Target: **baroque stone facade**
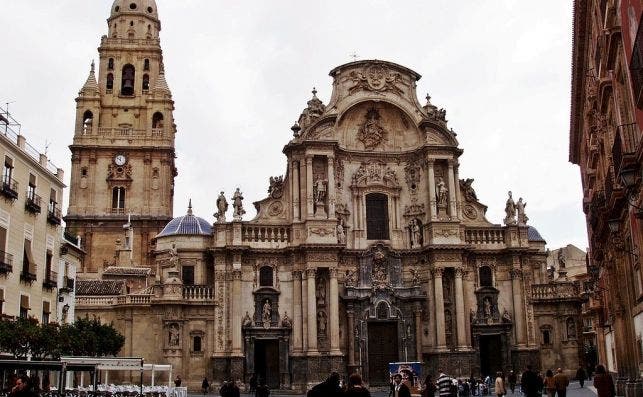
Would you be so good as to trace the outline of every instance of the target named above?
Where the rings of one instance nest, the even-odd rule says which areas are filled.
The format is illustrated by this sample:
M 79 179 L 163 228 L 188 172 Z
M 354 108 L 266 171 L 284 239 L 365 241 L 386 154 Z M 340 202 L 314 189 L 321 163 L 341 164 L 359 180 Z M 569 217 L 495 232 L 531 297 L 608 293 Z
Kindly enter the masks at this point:
M 218 382 L 227 377 L 246 380 L 255 373 L 272 387 L 301 389 L 324 378 L 330 371 L 361 372 L 371 385 L 388 383 L 387 363 L 394 361 L 421 361 L 434 373 L 439 366 L 457 377 L 540 364 L 537 330 L 538 308 L 560 293 L 558 285 L 547 286 L 545 242 L 534 228 L 526 225 L 524 206 L 507 199 L 505 227 L 485 219 L 486 206 L 478 201 L 471 179 L 459 179 L 459 144 L 446 119 L 446 112 L 428 101 L 422 107 L 414 90 L 421 75 L 395 63 L 364 59 L 332 69 L 333 92 L 327 105 L 314 94 L 292 128 L 293 138 L 285 144 L 286 174 L 267 179 L 268 197 L 256 202 L 257 214 L 253 220 L 243 221 L 243 192 L 223 192 L 213 200 L 215 216 L 212 222 L 195 216 L 190 205 L 186 215 L 173 218 L 148 244 L 133 244 L 133 258 L 143 258 L 146 246 L 151 248 L 148 271 L 135 271 L 146 262 L 122 259 L 98 280 L 81 282 L 89 287 L 77 295 L 77 315 L 95 315 L 112 322 L 126 335 L 125 356 L 143 356 L 149 362 L 169 362 L 191 387 L 198 387 L 204 375 Z M 102 163 L 109 178 L 123 178 L 131 190 L 143 189 L 139 209 L 151 208 L 150 178 L 118 170 L 118 146 L 104 141 Z M 91 195 L 82 196 L 82 159 L 78 176 L 72 180 L 73 214 L 88 206 Z M 112 23 L 128 16 L 112 8 L 109 38 L 102 39 L 105 46 L 129 33 L 112 28 Z M 174 153 L 169 140 L 167 150 L 142 154 L 143 166 L 154 165 L 157 157 Z M 128 230 L 119 234 L 125 242 L 146 227 L 127 222 Z M 72 147 L 75 154 L 89 150 L 79 130 Z M 141 130 L 150 131 L 150 118 L 141 116 Z M 101 50 L 101 68 L 108 67 L 108 54 Z M 99 254 L 96 248 L 88 252 L 94 265 Z M 102 78 L 98 96 L 108 96 Z M 93 216 L 77 216 L 87 223 Z M 159 101 L 169 109 L 171 101 Z M 172 177 L 165 171 L 166 184 Z

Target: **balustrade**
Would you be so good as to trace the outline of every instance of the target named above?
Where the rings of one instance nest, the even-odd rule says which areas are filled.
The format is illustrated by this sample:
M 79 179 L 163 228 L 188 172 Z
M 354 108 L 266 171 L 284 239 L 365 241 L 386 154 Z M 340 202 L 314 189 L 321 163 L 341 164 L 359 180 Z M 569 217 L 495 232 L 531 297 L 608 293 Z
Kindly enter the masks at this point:
M 242 230 L 242 241 L 250 243 L 253 242 L 289 242 L 291 237 L 291 230 L 289 226 L 279 225 L 272 226 L 264 225 L 243 225 Z
M 536 284 L 532 285 L 532 300 L 556 300 L 579 299 L 581 298 L 579 284 L 572 282 L 553 282 L 555 283 L 541 284 Z
M 183 287 L 183 299 L 188 300 L 196 300 L 200 301 L 211 300 L 213 299 L 214 295 L 213 287 L 208 285 L 187 285 Z
M 504 244 L 504 230 L 501 228 L 478 228 L 470 229 L 468 228 L 465 233 L 466 243 L 479 245 L 480 244 Z

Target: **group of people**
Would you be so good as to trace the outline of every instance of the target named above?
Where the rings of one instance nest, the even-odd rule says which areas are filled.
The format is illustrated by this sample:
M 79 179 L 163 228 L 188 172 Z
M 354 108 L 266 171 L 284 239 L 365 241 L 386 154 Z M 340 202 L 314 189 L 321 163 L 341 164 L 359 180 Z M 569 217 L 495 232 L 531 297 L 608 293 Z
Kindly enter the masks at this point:
M 316 385 L 309 390 L 306 396 L 309 397 L 370 397 L 370 392 L 363 384 L 361 375 L 355 373 L 349 376 L 348 381 L 345 385 L 342 385 L 340 375 L 336 372 L 332 372 L 328 378 L 321 383 Z

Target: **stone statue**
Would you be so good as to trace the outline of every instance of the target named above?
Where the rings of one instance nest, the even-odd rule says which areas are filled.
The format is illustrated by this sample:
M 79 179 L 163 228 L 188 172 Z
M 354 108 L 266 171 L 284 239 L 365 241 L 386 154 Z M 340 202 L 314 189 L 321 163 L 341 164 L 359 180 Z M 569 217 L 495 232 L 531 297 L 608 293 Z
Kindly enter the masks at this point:
M 283 328 L 292 328 L 292 323 L 287 314 L 287 312 L 286 310 L 282 319 L 281 324 Z
M 505 309 L 503 313 L 502 318 L 504 322 L 511 322 L 512 320 L 511 316 L 507 310 Z
M 504 220 L 504 224 L 507 225 L 515 225 L 516 223 L 516 218 L 515 220 L 516 212 L 516 206 L 514 201 L 512 197 L 512 193 L 510 190 L 508 193 L 508 198 L 506 202 L 505 210 L 506 216 Z
M 477 316 L 476 312 L 472 309 L 470 309 L 470 320 L 471 324 L 475 324 L 477 320 Z
M 271 306 L 270 302 L 267 298 L 263 304 L 262 315 L 262 321 L 265 323 L 270 323 L 271 319 Z
M 436 195 L 437 203 L 439 208 L 446 208 L 448 204 L 448 189 L 442 177 L 438 177 L 436 185 Z
M 171 324 L 169 328 L 169 341 L 168 341 L 170 346 L 178 346 L 179 344 L 179 329 L 177 324 Z
M 420 228 L 417 219 L 412 219 L 409 223 L 409 227 L 411 239 L 411 248 L 417 247 L 421 245 L 421 237 L 422 239 Z
M 327 322 L 326 315 L 324 311 L 319 311 L 317 314 L 318 330 L 319 334 L 324 335 L 326 334 L 326 330 Z
M 574 320 L 570 318 L 570 319 L 567 320 L 567 335 L 568 339 L 574 339 L 577 337 L 576 332 L 576 325 Z
M 326 290 L 325 281 L 323 278 L 319 278 L 317 284 L 316 292 L 317 304 L 320 305 L 325 305 Z
M 461 180 L 463 190 L 466 202 L 467 201 L 472 202 L 476 202 L 477 200 L 477 196 L 475 191 L 472 186 L 472 184 L 474 180 L 473 178 L 466 178 L 468 179 Z
M 314 189 L 314 200 L 315 204 L 323 204 L 325 203 L 326 193 L 326 187 L 327 181 L 321 177 L 318 177 L 314 184 L 313 191 Z
M 217 222 L 225 222 L 225 212 L 227 211 L 228 207 L 228 203 L 224 195 L 224 191 L 221 191 L 216 201 L 216 204 L 218 212 L 214 214 L 215 218 L 217 218 Z
M 243 208 L 242 200 L 244 199 L 242 193 L 241 193 L 239 188 L 236 188 L 236 190 L 232 198 L 233 204 L 233 220 L 237 221 L 241 221 L 243 213 L 244 214 L 245 214 L 245 210 Z
M 249 315 L 248 311 L 246 311 L 245 315 L 242 321 L 242 327 L 247 328 L 245 327 L 249 327 L 252 325 L 252 321 Z
M 169 257 L 168 261 L 170 266 L 170 269 L 175 271 L 178 272 L 179 268 L 179 259 L 177 250 L 175 244 L 173 243 L 168 253 Z
M 559 268 L 565 268 L 566 266 L 565 256 L 562 248 L 558 251 L 557 258 L 559 264 Z
M 528 218 L 525 213 L 525 208 L 527 204 L 527 203 L 523 201 L 522 197 L 520 197 L 518 201 L 515 206 L 515 207 L 517 211 L 517 222 L 519 226 L 525 226 L 528 220 Z
M 339 244 L 345 244 L 346 242 L 346 237 L 345 233 L 344 228 L 341 222 L 337 225 L 336 229 L 337 235 L 337 239 Z
M 419 277 L 419 272 L 417 269 L 413 268 L 412 267 L 409 271 L 411 275 L 411 284 L 412 286 L 416 286 L 420 284 Z
M 491 299 L 488 297 L 487 297 L 483 299 L 484 313 L 485 317 L 490 317 L 492 313 L 491 314 L 492 307 L 491 309 L 492 304 Z

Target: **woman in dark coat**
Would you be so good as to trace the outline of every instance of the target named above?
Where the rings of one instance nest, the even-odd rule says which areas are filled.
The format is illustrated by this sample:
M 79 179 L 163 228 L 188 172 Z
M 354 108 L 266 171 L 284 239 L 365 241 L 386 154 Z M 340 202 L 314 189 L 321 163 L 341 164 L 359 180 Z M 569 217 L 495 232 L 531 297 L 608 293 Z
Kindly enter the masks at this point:
M 615 396 L 615 387 L 612 378 L 606 371 L 603 365 L 597 365 L 593 384 L 596 389 L 598 397 L 611 397 Z

